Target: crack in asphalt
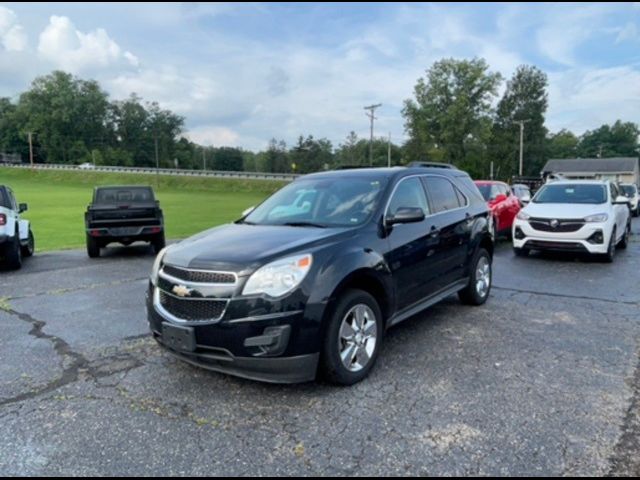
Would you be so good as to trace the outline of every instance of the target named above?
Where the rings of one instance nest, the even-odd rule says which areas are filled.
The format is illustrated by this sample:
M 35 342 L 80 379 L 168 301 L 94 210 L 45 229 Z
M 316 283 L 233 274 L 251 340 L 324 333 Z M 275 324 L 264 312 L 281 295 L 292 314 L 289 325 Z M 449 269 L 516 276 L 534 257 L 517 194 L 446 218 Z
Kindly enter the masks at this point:
M 62 387 L 77 382 L 81 377 L 82 373 L 95 380 L 140 367 L 144 364 L 131 355 L 127 354 L 117 353 L 108 357 L 102 358 L 95 362 L 91 362 L 82 354 L 74 351 L 66 341 L 59 337 L 45 333 L 44 329 L 46 322 L 37 319 L 28 314 L 19 312 L 11 308 L 3 311 L 33 326 L 28 334 L 36 338 L 50 342 L 53 346 L 55 352 L 60 358 L 63 371 L 59 377 L 49 382 L 42 387 L 10 398 L 0 399 L 0 407 L 20 403 L 52 392 Z M 113 370 L 108 367 L 124 363 L 122 368 Z M 71 364 L 65 367 L 65 363 L 70 360 Z
M 131 279 L 116 280 L 111 282 L 91 284 L 74 287 L 50 290 L 26 295 L 9 297 L 3 297 L 2 300 L 5 301 L 20 300 L 36 298 L 41 296 L 56 295 L 60 295 L 95 289 L 103 287 L 107 287 L 118 286 L 141 281 L 149 279 L 148 276 Z M 11 309 L 1 308 L 8 311 Z
M 531 290 L 503 287 L 493 285 L 492 288 L 496 290 L 510 292 L 517 294 L 527 294 L 541 296 L 548 296 L 558 298 L 563 298 L 581 300 L 594 301 L 598 302 L 611 303 L 618 305 L 640 306 L 640 302 L 634 301 L 615 300 L 596 297 L 589 297 L 585 296 L 571 295 L 548 292 L 543 292 Z

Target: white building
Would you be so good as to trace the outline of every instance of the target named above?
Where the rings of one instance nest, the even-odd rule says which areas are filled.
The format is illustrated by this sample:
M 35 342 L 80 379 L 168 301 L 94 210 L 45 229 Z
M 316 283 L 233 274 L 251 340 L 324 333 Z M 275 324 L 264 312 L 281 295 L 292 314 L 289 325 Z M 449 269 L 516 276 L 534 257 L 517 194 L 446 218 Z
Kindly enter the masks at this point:
M 638 158 L 630 157 L 620 157 L 616 158 L 552 159 L 548 161 L 543 169 L 542 174 L 545 178 L 552 174 L 560 175 L 568 179 L 604 179 L 624 183 L 634 183 L 640 187 L 640 164 Z

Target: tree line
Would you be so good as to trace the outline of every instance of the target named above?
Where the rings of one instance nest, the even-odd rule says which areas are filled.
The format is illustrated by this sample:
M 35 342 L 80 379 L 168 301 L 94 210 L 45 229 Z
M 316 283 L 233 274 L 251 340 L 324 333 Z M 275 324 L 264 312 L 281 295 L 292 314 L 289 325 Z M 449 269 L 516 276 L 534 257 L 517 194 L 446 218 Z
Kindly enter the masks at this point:
M 369 165 L 369 139 L 360 138 L 352 130 L 337 147 L 328 139 L 302 134 L 292 146 L 273 137 L 264 151 L 255 152 L 233 147 L 209 147 L 196 144 L 184 136 L 185 119 L 153 102 L 145 101 L 134 93 L 124 100 L 112 100 L 96 81 L 82 79 L 58 70 L 33 80 L 29 89 L 15 100 L 0 97 L 0 153 L 18 153 L 26 161 L 29 157 L 29 133 L 32 139 L 35 162 L 72 164 L 91 163 L 102 165 L 149 167 L 174 168 L 295 173 L 305 173 L 340 167 Z M 491 71 L 485 60 L 477 58 L 472 60 L 444 59 L 434 63 L 416 83 L 413 97 L 405 101 L 402 112 L 408 139 L 400 146 L 383 138 L 374 138 L 371 165 L 378 166 L 400 165 L 415 161 L 434 161 L 450 163 L 466 170 L 476 178 L 487 177 L 492 161 L 496 177 L 506 179 L 517 173 L 519 150 L 520 121 L 524 121 L 524 156 L 525 174 L 537 176 L 548 158 L 638 156 L 640 130 L 637 124 L 619 120 L 611 125 L 603 125 L 579 136 L 566 129 L 553 133 L 546 128 L 545 121 L 548 104 L 548 80 L 546 74 L 534 66 L 522 65 L 507 82 L 500 98 L 498 92 L 504 80 L 499 73 Z

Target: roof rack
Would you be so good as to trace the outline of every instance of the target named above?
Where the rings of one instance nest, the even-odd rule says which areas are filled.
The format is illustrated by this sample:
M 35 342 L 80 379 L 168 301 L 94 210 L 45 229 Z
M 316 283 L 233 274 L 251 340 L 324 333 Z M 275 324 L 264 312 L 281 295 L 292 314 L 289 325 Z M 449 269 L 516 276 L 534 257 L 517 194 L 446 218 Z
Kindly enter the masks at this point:
M 415 162 L 412 162 L 407 165 L 409 167 L 435 168 L 456 169 L 457 171 L 457 167 L 451 164 L 436 162 L 424 162 L 419 161 Z

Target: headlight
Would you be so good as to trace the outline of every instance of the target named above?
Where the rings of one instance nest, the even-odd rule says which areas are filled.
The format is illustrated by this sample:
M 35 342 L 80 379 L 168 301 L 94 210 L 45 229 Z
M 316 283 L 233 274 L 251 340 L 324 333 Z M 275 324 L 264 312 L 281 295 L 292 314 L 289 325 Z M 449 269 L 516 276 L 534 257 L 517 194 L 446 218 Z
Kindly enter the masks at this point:
M 157 255 L 153 265 L 151 274 L 150 279 L 153 285 L 157 287 L 157 283 L 159 271 L 162 265 L 162 261 L 164 257 L 168 247 L 164 247 Z
M 531 217 L 531 216 L 522 210 L 518 213 L 517 218 L 517 219 L 526 221 L 530 219 Z
M 311 267 L 313 258 L 311 254 L 306 254 L 289 257 L 275 261 L 264 266 L 251 275 L 243 290 L 243 295 L 261 294 L 265 294 L 272 297 L 279 297 L 295 289 L 305 278 Z
M 605 212 L 600 214 L 592 215 L 585 218 L 584 221 L 588 223 L 600 223 L 605 222 L 608 220 L 608 216 Z

